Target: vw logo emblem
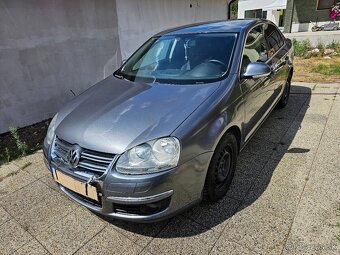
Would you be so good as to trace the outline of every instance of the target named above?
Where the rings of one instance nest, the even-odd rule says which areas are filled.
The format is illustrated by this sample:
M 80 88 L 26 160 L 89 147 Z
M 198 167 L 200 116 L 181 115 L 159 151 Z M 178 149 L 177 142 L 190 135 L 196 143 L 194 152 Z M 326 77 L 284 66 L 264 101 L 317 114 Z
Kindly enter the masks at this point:
M 80 146 L 76 145 L 75 145 L 71 147 L 67 154 L 67 162 L 72 168 L 76 168 L 78 165 L 80 158 L 82 150 Z

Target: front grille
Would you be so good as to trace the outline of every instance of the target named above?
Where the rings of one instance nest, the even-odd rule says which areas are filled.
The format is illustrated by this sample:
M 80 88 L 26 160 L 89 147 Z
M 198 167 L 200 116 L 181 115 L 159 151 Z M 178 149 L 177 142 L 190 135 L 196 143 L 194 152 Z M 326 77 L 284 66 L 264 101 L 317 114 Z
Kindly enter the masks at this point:
M 83 148 L 81 153 L 79 162 L 77 167 L 72 170 L 76 173 L 84 174 L 89 177 L 94 175 L 97 177 L 101 176 L 104 172 L 108 169 L 115 158 L 114 154 L 103 153 Z M 53 148 L 52 153 L 54 153 L 54 156 L 60 159 L 67 164 L 67 154 L 70 149 L 73 145 L 57 137 L 56 137 Z

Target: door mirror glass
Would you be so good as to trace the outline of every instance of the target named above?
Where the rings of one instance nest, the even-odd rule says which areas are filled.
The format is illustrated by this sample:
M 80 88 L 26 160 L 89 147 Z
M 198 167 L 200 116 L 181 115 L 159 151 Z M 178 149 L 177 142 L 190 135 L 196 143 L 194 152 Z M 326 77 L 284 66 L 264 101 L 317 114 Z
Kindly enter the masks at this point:
M 254 79 L 258 78 L 267 77 L 271 74 L 271 68 L 266 63 L 260 62 L 252 62 L 251 64 L 250 62 L 246 68 L 246 70 L 242 76 L 242 78 L 249 79 Z

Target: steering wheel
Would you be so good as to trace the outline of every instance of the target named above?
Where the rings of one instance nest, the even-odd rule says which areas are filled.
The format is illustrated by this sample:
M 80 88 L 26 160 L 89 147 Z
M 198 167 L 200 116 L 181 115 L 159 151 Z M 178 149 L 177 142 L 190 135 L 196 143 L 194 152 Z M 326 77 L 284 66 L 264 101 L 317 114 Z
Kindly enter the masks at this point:
M 224 67 L 226 67 L 226 64 L 219 60 L 213 59 L 209 60 L 206 62 L 211 63 L 218 64 Z

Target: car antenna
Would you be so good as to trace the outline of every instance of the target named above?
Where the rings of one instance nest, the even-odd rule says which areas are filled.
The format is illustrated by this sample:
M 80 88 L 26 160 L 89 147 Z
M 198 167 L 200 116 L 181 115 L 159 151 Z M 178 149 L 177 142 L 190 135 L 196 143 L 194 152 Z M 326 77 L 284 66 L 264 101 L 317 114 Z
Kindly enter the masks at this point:
M 76 95 L 72 89 L 70 89 L 70 91 L 75 97 Z

